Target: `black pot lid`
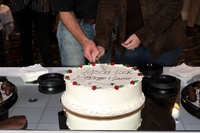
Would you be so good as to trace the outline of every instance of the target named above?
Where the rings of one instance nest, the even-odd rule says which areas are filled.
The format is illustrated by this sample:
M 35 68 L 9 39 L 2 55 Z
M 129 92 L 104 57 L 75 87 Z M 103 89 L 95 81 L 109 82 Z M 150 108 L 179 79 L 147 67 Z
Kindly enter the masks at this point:
M 163 66 L 162 66 L 158 64 L 151 63 L 147 63 L 145 64 L 144 64 L 137 66 L 138 68 L 143 74 L 145 76 L 159 75 L 162 74 L 163 70 Z
M 64 75 L 59 73 L 47 73 L 49 74 L 45 74 L 38 77 L 38 82 L 39 84 L 38 88 L 41 93 L 49 94 L 53 94 L 61 92 L 65 90 L 65 86 Z
M 186 111 L 193 115 L 194 116 L 200 119 L 200 93 L 199 95 L 200 91 L 200 81 L 196 81 L 198 82 L 194 82 L 188 85 L 182 89 L 181 94 L 181 102 Z M 196 101 L 193 102 L 188 99 L 188 90 L 187 92 L 188 87 L 192 87 L 197 90 L 195 91 L 197 92 L 194 92 L 197 97 Z
M 9 110 L 16 102 L 18 98 L 17 92 L 17 88 L 14 84 L 9 81 L 8 81 L 6 77 L 0 77 L 0 82 L 2 82 L 6 81 L 12 88 L 12 92 L 9 97 L 10 98 L 8 98 L 4 101 L 0 103 L 0 114 L 2 114 Z
M 149 82 L 150 86 L 154 87 L 158 89 L 172 89 L 177 87 L 178 83 L 178 79 L 175 77 L 168 75 L 160 74 L 162 75 L 159 75 L 153 76 L 149 78 Z

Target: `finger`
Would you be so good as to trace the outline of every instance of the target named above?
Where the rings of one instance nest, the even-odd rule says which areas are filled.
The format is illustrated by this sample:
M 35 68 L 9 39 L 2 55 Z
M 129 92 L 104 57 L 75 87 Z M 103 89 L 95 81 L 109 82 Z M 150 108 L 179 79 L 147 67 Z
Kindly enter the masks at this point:
M 127 45 L 131 43 L 133 38 L 132 37 L 131 35 L 124 43 Z
M 97 47 L 99 51 L 99 55 L 98 56 L 99 58 L 103 56 L 105 53 L 105 48 L 101 46 L 97 46 Z
M 124 43 L 120 44 L 125 47 L 127 49 L 132 49 L 134 47 L 129 44 L 128 45 Z
M 93 50 L 91 56 L 92 54 L 92 61 L 90 62 L 96 62 L 96 57 L 100 56 L 99 55 L 99 52 L 97 50 L 95 53 Z

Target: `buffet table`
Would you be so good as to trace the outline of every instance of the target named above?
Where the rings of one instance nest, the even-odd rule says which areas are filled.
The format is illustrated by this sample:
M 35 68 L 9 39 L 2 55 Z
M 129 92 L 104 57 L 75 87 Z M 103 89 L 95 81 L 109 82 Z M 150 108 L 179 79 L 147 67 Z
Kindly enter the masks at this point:
M 165 114 L 165 111 L 156 104 L 147 98 L 147 102 L 146 100 L 147 105 L 144 109 L 142 113 L 142 118 L 147 120 L 146 121 L 145 120 L 139 129 L 141 131 L 157 131 L 159 130 L 164 131 L 174 131 L 177 125 L 174 120 L 172 116 Z M 6 76 L 8 80 L 17 86 L 25 86 L 30 85 L 30 83 L 26 83 L 21 79 L 19 78 L 21 75 L 19 71 L 20 68 L 16 67 L 0 67 L 0 76 Z M 48 69 L 50 73 L 59 73 L 64 74 L 66 70 L 70 69 L 69 68 L 63 67 L 50 67 L 46 69 Z M 177 75 L 175 75 L 169 72 L 170 67 L 164 67 L 163 72 L 163 74 L 172 75 L 170 76 L 175 76 L 178 78 L 182 79 L 182 77 L 177 77 Z M 180 88 L 181 88 L 185 87 L 187 83 L 182 81 L 181 80 Z M 154 115 L 149 115 L 150 113 L 151 111 L 153 114 Z M 62 130 L 60 131 L 55 131 L 58 132 L 62 132 Z M 36 131 L 39 132 L 45 132 L 43 131 Z M 17 131 L 20 132 L 24 132 L 22 131 Z M 108 131 L 111 132 L 115 132 L 113 131 Z M 36 83 L 34 86 L 37 85 Z M 198 68 L 199 69 L 200 71 L 200 68 Z M 27 132 L 26 130 L 25 132 Z M 29 130 L 28 131 L 29 133 Z

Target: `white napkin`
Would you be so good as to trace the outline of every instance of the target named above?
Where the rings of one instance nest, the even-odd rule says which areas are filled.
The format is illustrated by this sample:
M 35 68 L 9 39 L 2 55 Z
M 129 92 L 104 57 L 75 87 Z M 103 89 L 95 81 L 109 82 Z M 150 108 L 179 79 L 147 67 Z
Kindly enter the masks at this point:
M 173 66 L 170 70 L 169 68 L 169 72 L 173 73 L 175 75 L 179 77 L 176 77 L 180 79 L 184 82 L 187 82 L 189 80 L 193 77 L 199 74 L 200 74 L 200 69 L 194 67 L 188 66 L 184 63 L 181 64 L 181 65 L 174 67 Z
M 19 69 L 20 74 L 21 72 L 21 77 L 25 82 L 29 82 L 32 81 L 37 80 L 38 77 L 49 72 L 48 70 L 43 67 L 39 64 L 36 64 L 34 65 L 26 67 L 23 67 Z

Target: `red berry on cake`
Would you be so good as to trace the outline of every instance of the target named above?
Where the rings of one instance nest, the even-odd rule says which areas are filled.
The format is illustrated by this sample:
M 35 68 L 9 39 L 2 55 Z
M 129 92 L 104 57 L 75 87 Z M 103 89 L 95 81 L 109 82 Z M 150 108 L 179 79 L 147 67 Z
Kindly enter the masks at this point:
M 72 73 L 72 70 L 70 69 L 66 72 L 71 73 Z
M 142 76 L 143 74 L 142 73 L 138 73 L 138 76 Z
M 92 86 L 92 90 L 96 90 L 98 88 L 96 86 Z
M 90 64 L 93 66 L 95 66 L 95 63 Z
M 126 64 L 126 67 L 130 67 L 130 65 L 128 64 Z
M 134 67 L 134 70 L 138 70 L 138 68 L 136 67 Z
M 65 76 L 65 79 L 69 79 L 69 76 Z
M 111 62 L 110 65 L 113 66 L 116 64 L 113 62 Z
M 80 65 L 79 64 L 79 68 L 82 68 L 84 66 Z
M 114 89 L 118 90 L 120 88 L 118 86 L 114 86 Z
M 130 83 L 131 84 L 133 84 L 134 86 L 135 82 L 135 81 L 132 80 Z
M 77 85 L 77 82 L 75 81 L 71 84 L 76 85 Z

